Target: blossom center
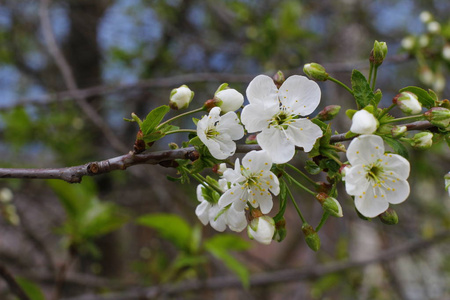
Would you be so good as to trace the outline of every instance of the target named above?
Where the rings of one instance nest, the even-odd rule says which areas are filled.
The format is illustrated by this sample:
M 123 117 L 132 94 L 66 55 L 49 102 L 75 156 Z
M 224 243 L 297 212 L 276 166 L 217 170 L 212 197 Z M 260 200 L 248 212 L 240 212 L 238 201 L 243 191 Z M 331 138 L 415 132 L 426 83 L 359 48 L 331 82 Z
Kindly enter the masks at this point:
M 287 129 L 289 125 L 290 123 L 291 125 L 291 120 L 296 116 L 292 114 L 289 114 L 282 108 L 279 113 L 276 114 L 269 122 L 269 127 L 272 126 L 276 127 L 277 128 Z
M 366 168 L 366 173 L 367 171 L 366 178 L 368 179 L 375 182 L 376 183 L 378 183 L 382 181 L 383 180 L 379 178 L 384 175 L 384 171 L 381 165 L 375 163 L 368 166 Z
M 216 124 L 214 124 L 215 125 L 208 128 L 207 129 L 206 131 L 205 129 L 205 134 L 208 139 L 212 139 L 219 135 L 220 134 L 216 129 L 216 125 L 219 122 L 216 122 Z

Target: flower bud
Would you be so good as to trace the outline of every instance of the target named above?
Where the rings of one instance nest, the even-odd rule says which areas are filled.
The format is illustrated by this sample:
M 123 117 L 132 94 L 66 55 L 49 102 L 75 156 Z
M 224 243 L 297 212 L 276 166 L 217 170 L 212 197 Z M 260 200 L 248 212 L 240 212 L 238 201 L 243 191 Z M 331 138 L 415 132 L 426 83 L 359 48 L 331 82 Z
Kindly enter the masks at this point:
M 314 251 L 318 251 L 320 247 L 320 239 L 317 233 L 312 226 L 307 223 L 304 223 L 302 226 L 302 231 L 305 236 L 305 240 L 310 249 L 312 249 Z
M 382 223 L 389 225 L 396 225 L 398 222 L 398 216 L 395 210 L 391 208 L 388 208 L 387 210 L 378 216 Z
M 244 96 L 236 90 L 228 88 L 228 83 L 223 83 L 216 91 L 213 99 L 216 106 L 221 107 L 221 113 L 224 114 L 231 111 L 235 111 L 239 109 L 242 105 L 244 101 Z
M 246 144 L 258 144 L 257 140 L 257 136 L 256 134 L 252 134 L 248 136 L 247 137 L 245 141 Z
M 442 56 L 446 61 L 450 61 L 450 44 L 446 43 L 448 44 L 445 44 L 442 50 Z
M 0 191 L 0 202 L 4 203 L 8 203 L 12 201 L 13 197 L 13 195 L 12 191 L 8 188 L 2 188 Z
M 255 218 L 250 223 L 247 228 L 247 232 L 250 239 L 254 239 L 260 243 L 267 245 L 271 243 L 275 230 L 275 223 L 273 219 L 269 216 L 263 215 L 263 216 Z
M 393 101 L 405 114 L 409 115 L 421 113 L 422 109 L 422 105 L 421 104 L 418 100 L 418 96 L 413 93 L 406 91 L 401 93 L 394 97 Z
M 225 171 L 227 168 L 226 163 L 220 163 L 222 164 L 217 164 L 213 166 L 213 172 L 221 176 L 222 176 Z
M 448 129 L 450 122 L 450 109 L 449 109 L 442 107 L 434 107 L 424 113 L 424 116 L 429 120 L 431 124 L 444 129 Z
M 433 17 L 431 13 L 427 11 L 422 11 L 420 15 L 419 16 L 420 20 L 424 23 L 427 23 L 433 20 Z
M 169 105 L 172 109 L 176 110 L 181 109 L 185 109 L 188 107 L 194 96 L 194 92 L 189 89 L 187 85 L 183 85 L 178 88 L 172 90 L 170 94 L 170 98 Z
M 378 66 L 382 64 L 387 54 L 388 50 L 387 45 L 385 42 L 380 42 L 376 41 L 375 40 L 374 45 L 372 52 L 371 50 L 370 61 L 376 65 L 374 66 Z
M 283 241 L 285 238 L 287 233 L 286 226 L 285 227 L 286 223 L 284 216 L 282 219 L 275 223 L 275 233 L 273 239 L 279 242 Z
M 434 80 L 434 75 L 431 69 L 427 66 L 424 66 L 420 68 L 419 73 L 419 77 L 420 81 L 427 85 L 429 85 L 433 84 Z
M 442 73 L 437 73 L 436 75 L 435 73 L 434 82 L 432 83 L 432 87 L 434 91 L 438 92 L 438 93 L 443 91 L 445 87 L 446 83 L 446 80 Z
M 276 88 L 280 88 L 280 86 L 284 83 L 285 79 L 284 73 L 283 72 L 279 70 L 273 77 L 273 80 L 275 84 L 278 87 Z
M 434 21 L 427 23 L 427 30 L 431 33 L 436 34 L 440 32 L 441 28 L 440 24 L 438 22 Z
M 411 145 L 415 148 L 420 149 L 426 149 L 431 147 L 433 142 L 432 143 L 433 134 L 430 132 L 429 132 L 425 131 L 427 132 L 422 132 L 415 134 L 411 141 Z
M 352 120 L 352 124 L 350 130 L 352 132 L 358 134 L 370 134 L 374 133 L 377 129 L 379 124 L 378 120 L 374 117 L 374 115 L 367 111 L 363 109 L 363 110 L 358 111 L 353 115 Z
M 339 202 L 334 198 L 329 196 L 325 193 L 320 193 L 316 195 L 316 198 L 322 206 L 325 212 L 326 212 L 333 216 L 338 217 L 342 217 L 343 215 L 342 208 Z
M 397 126 L 397 125 L 392 127 L 391 132 L 393 137 L 396 138 L 403 136 L 407 131 L 407 127 L 403 125 L 404 126 Z
M 445 190 L 447 190 L 449 194 L 450 197 L 450 172 L 448 173 L 444 176 L 445 188 Z
M 428 35 L 424 34 L 423 34 L 419 36 L 418 43 L 421 48 L 425 48 L 425 47 L 429 46 L 430 42 L 430 39 Z
M 333 119 L 339 112 L 341 108 L 341 106 L 337 105 L 328 105 L 330 106 L 326 106 L 323 110 L 318 113 L 317 118 L 322 121 L 329 121 Z
M 329 75 L 326 71 L 324 67 L 322 65 L 315 63 L 307 63 L 309 64 L 305 64 L 303 70 L 306 75 L 310 78 L 319 81 L 325 81 L 328 79 Z
M 401 42 L 401 46 L 404 47 L 402 48 L 409 51 L 413 49 L 415 45 L 416 41 L 415 37 L 411 36 L 406 36 L 408 37 L 403 38 Z

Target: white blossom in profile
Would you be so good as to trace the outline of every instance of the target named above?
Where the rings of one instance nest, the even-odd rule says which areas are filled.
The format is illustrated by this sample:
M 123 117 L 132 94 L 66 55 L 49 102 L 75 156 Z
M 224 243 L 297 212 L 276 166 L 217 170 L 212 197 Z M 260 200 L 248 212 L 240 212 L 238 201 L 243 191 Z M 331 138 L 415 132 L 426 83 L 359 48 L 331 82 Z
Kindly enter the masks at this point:
M 201 141 L 206 145 L 212 156 L 218 159 L 225 159 L 234 154 L 236 149 L 236 144 L 234 141 L 243 137 L 244 133 L 243 127 L 239 122 L 237 115 L 233 112 L 229 112 L 220 117 L 221 108 L 217 107 L 213 107 L 208 116 L 204 116 L 197 124 L 197 134 Z
M 370 134 L 374 133 L 377 129 L 379 124 L 377 120 L 372 113 L 369 112 L 363 109 L 359 111 L 358 111 L 353 115 L 351 128 L 350 129 L 351 132 L 358 134 Z

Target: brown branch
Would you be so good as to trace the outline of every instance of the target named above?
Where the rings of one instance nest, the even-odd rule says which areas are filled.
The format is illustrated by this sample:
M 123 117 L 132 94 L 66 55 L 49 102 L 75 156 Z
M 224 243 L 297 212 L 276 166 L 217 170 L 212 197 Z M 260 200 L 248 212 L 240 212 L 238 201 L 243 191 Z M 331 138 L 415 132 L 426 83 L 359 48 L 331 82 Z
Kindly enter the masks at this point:
M 91 106 L 83 95 L 78 93 L 78 88 L 71 68 L 57 44 L 52 27 L 49 14 L 49 7 L 51 0 L 41 0 L 40 4 L 39 13 L 43 34 L 49 51 L 61 73 L 64 81 L 68 89 L 68 93 L 77 100 L 76 103 L 88 117 L 102 132 L 105 137 L 114 149 L 115 149 L 119 152 L 124 152 L 128 149 L 117 137 L 102 118 Z
M 308 267 L 304 269 L 289 269 L 252 275 L 250 281 L 250 287 L 265 286 L 272 284 L 280 284 L 305 280 L 313 280 L 334 273 L 343 272 L 352 269 L 365 267 L 372 264 L 380 263 L 390 261 L 402 255 L 419 252 L 443 242 L 450 238 L 450 231 L 447 230 L 436 235 L 432 238 L 428 239 L 417 239 L 386 250 L 377 256 L 368 259 L 360 260 L 337 262 L 319 266 Z M 228 288 L 242 288 L 242 283 L 236 277 L 229 276 L 225 277 L 212 278 L 207 280 L 198 280 L 188 281 L 178 284 L 170 284 L 147 288 L 137 288 L 120 293 L 115 293 L 107 295 L 85 295 L 63 299 L 66 300 L 121 300 L 146 299 L 151 299 L 157 297 L 166 296 L 201 290 L 222 290 Z
M 25 292 L 17 282 L 10 272 L 4 266 L 0 264 L 0 275 L 5 281 L 8 285 L 12 293 L 16 295 L 20 300 L 31 300 Z
M 56 101 L 69 100 L 73 99 L 74 92 L 81 97 L 85 98 L 123 92 L 130 90 L 134 91 L 152 88 L 172 88 L 184 84 L 204 82 L 204 83 L 211 82 L 246 83 L 250 82 L 257 74 L 243 74 L 221 73 L 191 73 L 189 74 L 178 75 L 169 77 L 155 78 L 137 81 L 136 83 L 123 84 L 119 85 L 100 85 L 82 89 L 78 89 L 37 96 L 30 98 L 25 98 L 17 100 L 14 104 L 10 105 L 0 106 L 0 110 L 8 110 L 15 107 L 25 105 L 47 105 Z M 330 63 L 324 64 L 328 72 L 336 73 L 343 72 L 348 72 L 355 68 L 363 68 L 367 64 L 367 60 L 349 63 Z M 410 57 L 403 55 L 397 55 L 386 60 L 386 63 L 398 63 L 407 61 Z M 286 73 L 293 74 L 299 74 L 299 69 L 286 71 Z M 268 76 L 274 73 L 267 72 Z
M 66 181 L 70 183 L 77 183 L 81 182 L 83 176 L 91 176 L 103 174 L 118 170 L 124 170 L 131 166 L 145 164 L 155 165 L 160 164 L 167 167 L 171 167 L 175 166 L 172 162 L 176 159 L 189 159 L 194 160 L 199 156 L 194 147 L 189 147 L 173 150 L 168 150 L 152 152 L 146 152 L 138 154 L 131 152 L 127 154 L 97 162 L 90 162 L 83 165 L 60 168 L 42 168 L 38 169 L 32 168 L 0 168 L 0 178 L 42 179 L 58 179 Z M 428 121 L 413 122 L 415 123 L 405 124 L 409 130 L 419 130 L 434 128 Z M 237 145 L 236 153 L 246 153 L 255 150 L 261 150 L 260 146 L 256 144 L 254 145 Z M 345 133 L 331 136 L 330 142 L 335 143 L 351 139 L 345 137 Z

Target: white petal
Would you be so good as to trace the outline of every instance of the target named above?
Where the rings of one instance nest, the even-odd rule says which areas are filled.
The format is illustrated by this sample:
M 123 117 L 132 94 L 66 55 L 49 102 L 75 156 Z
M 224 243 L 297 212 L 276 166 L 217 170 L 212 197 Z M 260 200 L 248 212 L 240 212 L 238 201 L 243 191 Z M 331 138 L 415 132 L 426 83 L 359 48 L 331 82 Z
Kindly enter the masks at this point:
M 378 126 L 378 122 L 374 115 L 367 111 L 363 109 L 359 111 L 358 111 L 353 115 L 352 120 L 352 124 L 350 130 L 351 132 L 359 134 L 371 134 L 376 131 Z
M 262 150 L 263 151 L 257 151 L 253 150 L 245 155 L 242 160 L 242 164 L 247 170 L 247 168 L 252 172 L 270 171 L 270 169 L 272 165 L 272 161 L 269 155 L 266 151 Z
M 219 206 L 217 205 L 213 205 L 215 206 L 212 206 L 209 212 L 209 218 L 211 227 L 213 227 L 216 231 L 223 232 L 226 228 L 226 219 L 223 214 L 218 217 L 216 216 L 219 214 L 221 210 Z
M 363 135 L 353 139 L 349 146 L 347 150 L 347 157 L 351 165 L 364 164 L 369 164 L 376 161 L 377 159 L 382 157 L 384 152 L 384 146 L 382 138 L 378 136 L 374 135 Z
M 304 151 L 307 152 L 311 151 L 315 143 L 318 138 L 322 137 L 323 133 L 319 126 L 307 119 L 296 119 L 291 122 L 286 131 L 289 138 L 290 138 L 292 143 L 299 147 L 303 147 Z
M 264 107 L 267 105 L 272 106 L 270 105 L 277 104 L 278 106 L 278 89 L 274 83 L 273 79 L 268 76 L 264 75 L 258 75 L 250 82 L 248 88 L 247 86 L 246 94 L 250 104 L 256 104 Z
M 239 211 L 235 210 L 233 206 L 231 206 L 226 213 L 227 224 L 231 230 L 237 232 L 241 232 L 247 225 L 247 220 L 244 211 Z
M 371 183 L 366 179 L 366 172 L 362 166 L 363 165 L 355 165 L 346 170 L 345 177 L 345 182 L 346 192 L 350 195 L 360 195 L 368 189 Z
M 243 137 L 244 133 L 244 129 L 243 129 L 242 125 L 239 124 L 239 120 L 235 112 L 228 112 L 220 118 L 219 124 L 217 126 L 217 131 L 221 133 L 225 133 L 229 135 L 230 136 L 232 140 L 237 140 Z
M 399 155 L 395 154 L 386 153 L 382 159 L 381 163 L 383 167 L 385 173 L 388 174 L 393 171 L 393 176 L 402 179 L 406 179 L 409 177 L 410 169 L 410 164 L 408 160 L 407 160 L 403 157 Z
M 369 188 L 365 193 L 361 195 L 355 196 L 355 205 L 357 209 L 360 213 L 366 217 L 371 218 L 375 217 L 387 210 L 389 206 L 389 204 L 385 197 L 381 197 L 377 195 L 375 199 L 374 190 L 375 189 Z
M 321 95 L 321 91 L 317 83 L 311 80 L 304 76 L 294 75 L 286 79 L 280 88 L 279 92 L 279 96 L 281 103 L 287 107 L 289 112 L 294 112 L 302 116 L 306 116 L 312 113 L 316 109 L 319 104 Z
M 386 200 L 390 203 L 394 204 L 398 204 L 404 201 L 408 198 L 410 192 L 410 188 L 408 183 L 406 180 L 400 179 L 400 180 L 396 178 L 394 179 L 388 177 L 385 182 L 385 185 L 386 189 L 384 189 L 385 193 Z
M 210 205 L 207 201 L 203 201 L 197 206 L 195 212 L 197 216 L 203 225 L 207 225 L 209 221 L 209 213 Z
M 269 182 L 268 188 L 269 188 L 271 192 L 275 195 L 278 195 L 280 191 L 279 183 L 279 179 L 278 178 L 273 172 L 269 172 L 269 175 L 263 179 L 266 180 L 266 178 Z
M 275 115 L 279 112 L 279 104 L 275 103 L 273 106 L 269 106 L 265 109 L 263 105 L 253 104 L 248 105 L 243 108 L 241 115 L 241 121 L 245 126 L 246 130 L 250 133 L 260 131 L 267 127 L 270 121 L 273 117 Z
M 257 140 L 259 144 L 263 150 L 267 151 L 271 158 L 273 163 L 281 164 L 287 162 L 293 158 L 295 151 L 295 146 L 292 142 L 288 140 L 284 133 L 280 130 L 272 127 L 262 131 L 261 133 L 257 135 Z

